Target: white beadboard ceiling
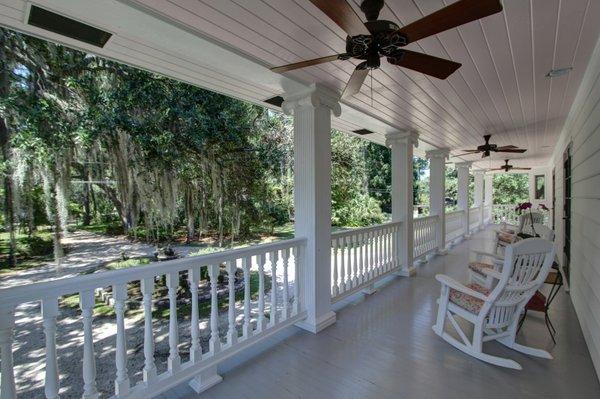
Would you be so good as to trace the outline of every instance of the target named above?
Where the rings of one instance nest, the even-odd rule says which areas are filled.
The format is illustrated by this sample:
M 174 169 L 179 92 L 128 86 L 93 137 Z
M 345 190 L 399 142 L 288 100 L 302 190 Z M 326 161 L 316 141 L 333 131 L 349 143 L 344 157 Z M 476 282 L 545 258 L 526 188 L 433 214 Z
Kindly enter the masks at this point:
M 443 81 L 382 62 L 382 68 L 373 72 L 372 79 L 368 78 L 360 93 L 344 104 L 342 116 L 334 120 L 334 126 L 345 131 L 366 127 L 377 133 L 365 137 L 381 144 L 385 133 L 399 128 L 419 131 L 422 140 L 419 153 L 424 149 L 450 147 L 453 153 L 482 144 L 485 132 L 493 134 L 491 142 L 501 145 L 513 144 L 529 150 L 524 154 L 508 154 L 516 166 L 539 166 L 547 163 L 579 86 L 600 31 L 600 0 L 503 0 L 504 12 L 411 44 L 408 48 L 463 63 L 462 69 Z M 28 2 L 21 0 L 0 0 L 0 24 L 90 51 L 204 87 L 258 103 L 282 92 L 283 88 L 294 84 L 320 83 L 340 93 L 354 68 L 354 61 L 338 61 L 289 73 L 282 77 L 269 72 L 268 67 L 344 52 L 346 34 L 308 0 L 39 0 L 34 3 L 115 33 L 103 50 L 94 48 L 24 24 Z M 405 25 L 453 2 L 446 0 L 388 0 L 379 17 Z M 505 155 L 495 153 L 492 160 L 481 161 L 478 155 L 463 157 L 476 162 L 478 167 L 498 167 Z M 551 68 L 574 67 L 568 75 L 551 79 L 544 77 Z M 359 0 L 349 0 L 360 15 Z

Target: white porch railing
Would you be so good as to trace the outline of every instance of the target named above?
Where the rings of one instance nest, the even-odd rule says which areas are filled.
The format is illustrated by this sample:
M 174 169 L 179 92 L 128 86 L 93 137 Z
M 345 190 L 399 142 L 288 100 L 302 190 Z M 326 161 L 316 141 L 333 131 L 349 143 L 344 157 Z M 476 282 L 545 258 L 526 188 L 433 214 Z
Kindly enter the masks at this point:
M 484 206 L 484 224 L 486 224 L 486 225 L 493 222 L 493 206 L 491 205 L 488 205 Z
M 464 231 L 463 221 L 464 221 L 464 210 L 456 210 L 458 211 L 449 212 L 445 214 L 446 222 L 446 243 L 452 242 L 463 235 Z
M 413 219 L 414 241 L 414 249 L 413 255 L 414 259 L 424 256 L 437 249 L 436 230 L 439 218 L 437 215 L 424 217 Z
M 278 331 L 306 317 L 306 313 L 302 308 L 298 282 L 299 268 L 303 267 L 302 257 L 306 246 L 306 238 L 298 238 L 286 241 L 136 267 L 22 286 L 0 290 L 0 301 L 1 399 L 12 399 L 17 396 L 12 357 L 15 316 L 15 307 L 24 303 L 37 301 L 41 302 L 45 341 L 45 392 L 47 398 L 59 398 L 59 374 L 57 356 L 56 336 L 61 333 L 61 325 L 56 324 L 60 310 L 57 301 L 64 295 L 79 294 L 83 335 L 82 358 L 73 358 L 68 362 L 82 362 L 82 381 L 72 382 L 83 387 L 83 398 L 97 398 L 95 350 L 112 351 L 112 347 L 94 348 L 93 311 L 95 304 L 95 291 L 100 288 L 111 287 L 114 301 L 116 338 L 115 351 L 115 398 L 137 398 L 152 397 L 172 387 L 202 374 L 217 378 L 216 367 L 221 361 L 258 342 Z M 167 370 L 158 374 L 154 358 L 153 303 L 156 292 L 155 281 L 166 275 L 169 309 L 169 350 Z M 144 358 L 143 374 L 139 381 L 130 381 L 127 365 L 128 361 L 126 331 L 126 305 L 127 301 L 140 303 L 144 320 L 143 350 Z M 179 349 L 178 302 L 179 279 L 186 276 L 189 286 L 191 347 L 188 361 L 182 362 Z M 199 288 L 203 284 L 210 291 L 210 320 L 202 329 L 211 333 L 207 350 L 203 353 L 200 338 L 201 330 L 199 320 Z M 219 334 L 218 278 L 222 271 L 226 273 L 226 289 L 221 290 L 228 302 L 227 308 L 227 333 L 222 340 Z M 242 270 L 244 283 L 243 306 L 236 310 L 235 278 L 239 266 Z M 250 269 L 258 273 L 258 301 L 256 305 L 251 302 Z M 389 226 L 390 233 L 386 235 L 379 231 L 373 237 L 388 237 L 394 228 Z M 264 291 L 266 279 L 272 285 L 270 294 Z M 209 278 L 204 282 L 201 276 L 203 269 L 207 269 Z M 378 267 L 387 267 L 388 263 L 382 263 Z M 257 316 L 251 320 L 251 313 Z
M 506 223 L 512 225 L 518 225 L 519 221 L 519 216 L 515 209 L 518 206 L 515 204 L 494 204 L 492 210 L 493 219 L 493 223 L 497 224 Z
M 477 230 L 481 224 L 481 207 L 473 207 L 469 209 L 469 231 L 471 232 Z
M 397 244 L 400 230 L 401 222 L 394 222 L 364 228 L 335 232 L 331 236 L 332 255 L 331 262 L 331 277 L 332 285 L 331 290 L 332 302 L 336 302 L 343 298 L 367 287 L 388 274 L 400 268 L 400 261 L 394 248 Z

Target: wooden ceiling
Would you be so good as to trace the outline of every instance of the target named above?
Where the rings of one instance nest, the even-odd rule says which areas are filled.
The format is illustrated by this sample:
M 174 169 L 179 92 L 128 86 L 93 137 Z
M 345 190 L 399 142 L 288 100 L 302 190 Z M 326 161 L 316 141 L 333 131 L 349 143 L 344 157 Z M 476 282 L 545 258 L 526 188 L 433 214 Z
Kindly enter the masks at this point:
M 526 154 L 512 156 L 515 165 L 534 166 L 546 164 L 571 106 L 600 31 L 600 0 L 503 0 L 503 12 L 412 44 L 407 48 L 463 63 L 462 69 L 443 81 L 385 63 L 367 80 L 360 93 L 347 102 L 345 109 L 352 110 L 335 122 L 335 126 L 347 131 L 363 127 L 359 115 L 363 114 L 395 128 L 416 129 L 427 147 L 450 147 L 455 155 L 462 149 L 480 145 L 485 132 L 493 134 L 491 142 L 501 145 L 512 144 L 529 149 Z M 101 20 L 98 14 L 76 9 L 68 0 L 37 1 L 116 33 L 103 50 L 98 53 L 219 91 L 256 102 L 280 93 L 267 67 L 344 52 L 346 34 L 308 0 L 105 0 L 104 8 L 114 8 L 112 16 L 123 14 L 122 7 L 130 7 L 197 38 L 207 39 L 263 67 L 265 72 L 250 70 L 245 74 L 219 73 L 208 51 L 205 55 L 194 53 L 194 45 L 179 48 L 162 36 L 145 35 L 113 18 Z M 306 83 L 318 82 L 341 93 L 354 68 L 354 61 L 337 61 L 288 73 L 287 77 Z M 405 25 L 453 2 L 445 0 L 387 0 L 380 17 Z M 16 12 L 26 13 L 25 1 L 20 0 L 0 0 L 0 23 L 30 32 L 7 17 L 24 20 Z M 550 79 L 545 76 L 552 68 L 574 67 L 568 75 Z M 377 142 L 383 142 L 383 128 L 368 138 Z M 360 15 L 359 0 L 349 0 Z M 504 157 L 496 153 L 492 166 Z M 463 159 L 478 160 L 480 156 L 474 155 Z M 491 163 L 487 160 L 478 166 L 489 167 Z

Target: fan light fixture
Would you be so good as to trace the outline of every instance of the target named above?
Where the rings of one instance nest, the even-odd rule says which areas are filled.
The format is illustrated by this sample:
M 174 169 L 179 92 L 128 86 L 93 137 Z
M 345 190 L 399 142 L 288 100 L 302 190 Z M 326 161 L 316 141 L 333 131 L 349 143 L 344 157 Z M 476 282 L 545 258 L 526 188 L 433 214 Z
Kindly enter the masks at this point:
M 572 67 L 566 67 L 568 68 L 563 68 L 553 69 L 549 71 L 546 75 L 546 77 L 551 78 L 559 77 L 567 74 L 574 68 Z

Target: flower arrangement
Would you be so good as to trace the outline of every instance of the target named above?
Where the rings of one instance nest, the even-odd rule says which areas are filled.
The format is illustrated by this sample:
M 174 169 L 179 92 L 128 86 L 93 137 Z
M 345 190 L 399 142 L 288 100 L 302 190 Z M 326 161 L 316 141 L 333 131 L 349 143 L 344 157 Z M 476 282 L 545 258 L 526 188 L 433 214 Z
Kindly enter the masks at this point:
M 519 203 L 515 210 L 520 216 L 525 210 L 530 209 L 530 213 L 531 212 L 532 204 L 529 202 L 524 202 L 520 204 Z
M 535 230 L 533 220 L 532 208 L 533 206 L 531 202 L 523 202 L 516 207 L 515 210 L 517 214 L 522 215 L 525 211 L 529 210 L 530 216 L 529 220 L 531 224 L 531 227 L 533 234 L 534 237 L 538 236 Z M 542 205 L 547 209 L 546 205 L 541 204 L 540 203 L 540 208 Z

